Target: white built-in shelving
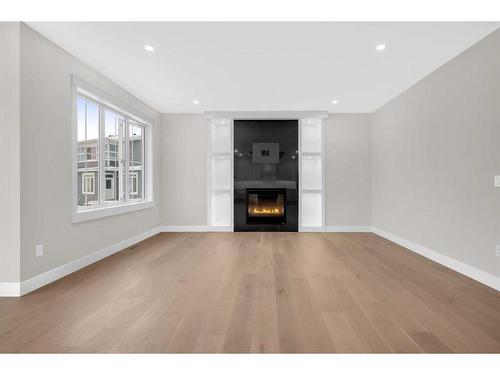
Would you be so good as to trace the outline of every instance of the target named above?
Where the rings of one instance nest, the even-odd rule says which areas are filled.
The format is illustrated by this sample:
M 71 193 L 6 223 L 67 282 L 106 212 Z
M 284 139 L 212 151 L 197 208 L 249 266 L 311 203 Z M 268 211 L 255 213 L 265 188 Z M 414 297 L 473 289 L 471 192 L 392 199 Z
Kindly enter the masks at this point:
M 208 205 L 207 214 L 207 219 L 210 230 L 233 231 L 233 122 L 230 118 L 214 118 L 209 118 L 210 126 L 210 130 L 208 150 L 208 182 L 207 201 Z
M 323 139 L 324 127 L 322 118 L 301 118 L 299 122 L 299 153 L 300 157 L 299 174 L 299 200 L 300 204 L 299 213 L 299 231 L 324 231 L 324 143 Z
M 233 208 L 234 204 L 233 185 L 233 169 L 234 155 L 233 132 L 233 119 L 297 119 L 299 128 L 299 148 L 298 152 L 299 162 L 299 231 L 323 231 L 325 226 L 325 191 L 324 186 L 325 166 L 324 123 L 327 113 L 319 112 L 211 112 L 206 114 L 209 122 L 210 131 L 208 141 L 208 147 L 207 160 L 208 164 L 207 183 L 207 220 L 210 230 L 221 231 L 233 231 Z

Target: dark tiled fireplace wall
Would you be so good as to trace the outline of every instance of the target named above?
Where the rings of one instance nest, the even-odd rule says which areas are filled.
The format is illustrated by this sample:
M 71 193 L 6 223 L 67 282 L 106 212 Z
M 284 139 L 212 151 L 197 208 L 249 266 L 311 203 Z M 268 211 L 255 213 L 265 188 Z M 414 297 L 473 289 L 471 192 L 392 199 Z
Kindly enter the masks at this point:
M 298 231 L 298 120 L 234 120 L 234 231 Z M 249 191 L 255 191 L 260 189 L 261 191 L 282 189 L 286 192 L 285 205 L 286 217 L 284 223 L 269 223 L 269 219 L 257 224 L 255 220 L 248 220 L 247 209 L 247 197 Z M 253 157 L 254 143 L 279 144 L 279 156 L 270 162 L 255 162 Z

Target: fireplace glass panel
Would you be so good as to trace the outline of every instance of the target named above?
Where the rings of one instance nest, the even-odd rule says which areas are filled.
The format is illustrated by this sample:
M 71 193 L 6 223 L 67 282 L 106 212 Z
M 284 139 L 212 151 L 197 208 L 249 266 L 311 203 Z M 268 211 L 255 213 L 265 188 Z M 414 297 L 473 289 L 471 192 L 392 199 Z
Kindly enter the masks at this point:
M 278 189 L 263 189 L 259 190 L 247 189 L 247 224 L 285 224 L 286 221 L 285 208 L 286 190 Z

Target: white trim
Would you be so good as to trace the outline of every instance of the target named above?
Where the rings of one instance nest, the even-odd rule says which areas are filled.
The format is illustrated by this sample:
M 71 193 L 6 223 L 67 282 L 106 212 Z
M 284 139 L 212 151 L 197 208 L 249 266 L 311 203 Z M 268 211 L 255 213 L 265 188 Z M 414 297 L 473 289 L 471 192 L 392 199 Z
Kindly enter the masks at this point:
M 325 228 L 321 226 L 322 227 L 312 226 L 302 226 L 299 228 L 299 232 L 325 232 Z
M 160 232 L 233 232 L 232 226 L 160 226 L 159 229 Z
M 20 283 L 0 283 L 0 297 L 19 297 L 20 295 Z
M 107 257 L 160 233 L 160 228 L 157 227 L 137 235 L 83 257 L 43 273 L 20 283 L 0 283 L 0 297 L 18 297 L 24 295 L 77 271 Z
M 370 226 L 326 226 L 325 228 L 325 232 L 368 232 L 368 233 L 372 232 L 372 227 Z
M 78 97 L 77 87 L 74 85 L 71 86 L 72 98 L 72 111 L 71 134 L 71 142 L 70 146 L 71 152 L 71 201 L 67 203 L 70 205 L 73 219 L 78 210 L 78 197 L 79 193 L 78 188 L 78 117 L 78 107 L 77 103 Z
M 500 278 L 481 270 L 435 251 L 388 232 L 380 228 L 372 227 L 372 232 L 386 239 L 399 245 L 423 256 L 477 281 L 499 291 L 500 291 Z
M 106 200 L 105 197 L 105 161 L 106 157 L 105 152 L 105 130 L 106 126 L 105 121 L 105 109 L 98 105 L 99 117 L 99 121 L 98 152 L 99 158 L 98 162 L 99 168 L 97 173 L 98 177 L 98 191 L 99 205 L 102 206 Z M 86 167 L 88 164 L 86 162 Z
M 19 297 L 81 269 L 87 266 L 155 235 L 161 232 L 231 232 L 233 227 L 189 226 L 159 226 L 81 258 L 74 261 L 51 270 L 20 283 L 0 283 L 0 297 Z M 500 291 L 500 278 L 488 273 L 427 248 L 402 238 L 379 228 L 364 226 L 327 226 L 326 231 L 331 232 L 335 231 L 352 232 L 372 232 L 388 240 L 406 248 L 471 278 L 494 289 Z M 303 228 L 308 232 L 321 232 L 325 228 L 311 227 Z
M 136 211 L 151 208 L 155 206 L 154 201 L 142 201 L 135 203 L 125 203 L 127 204 L 119 203 L 103 207 L 101 206 L 96 208 L 86 209 L 73 213 L 72 218 L 72 222 L 74 224 L 97 219 Z
M 159 233 L 158 227 L 137 235 L 113 245 L 107 247 L 103 249 L 81 258 L 61 266 L 34 277 L 28 280 L 21 282 L 20 289 L 20 295 L 24 295 L 30 292 L 70 274 L 129 247 L 135 244 L 153 236 Z

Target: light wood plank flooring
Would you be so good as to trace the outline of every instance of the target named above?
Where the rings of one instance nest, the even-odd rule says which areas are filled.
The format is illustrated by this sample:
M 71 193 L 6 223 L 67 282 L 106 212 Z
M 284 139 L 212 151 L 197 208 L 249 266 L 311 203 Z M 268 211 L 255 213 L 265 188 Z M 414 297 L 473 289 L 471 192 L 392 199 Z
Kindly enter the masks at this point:
M 0 352 L 238 352 L 332 353 L 343 352 L 409 353 L 430 352 L 500 352 L 500 293 L 373 234 L 358 233 L 163 233 L 21 298 L 0 298 Z

